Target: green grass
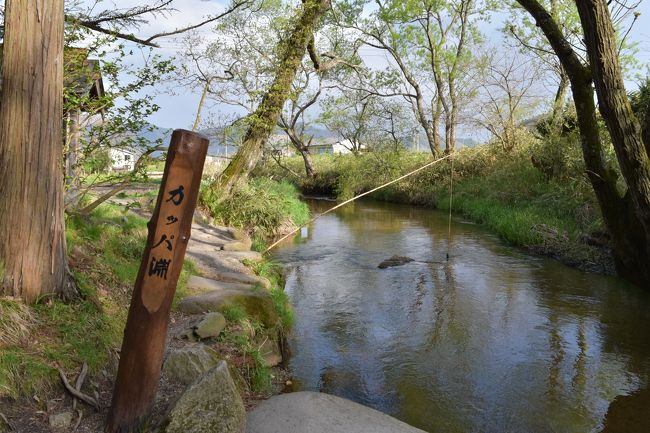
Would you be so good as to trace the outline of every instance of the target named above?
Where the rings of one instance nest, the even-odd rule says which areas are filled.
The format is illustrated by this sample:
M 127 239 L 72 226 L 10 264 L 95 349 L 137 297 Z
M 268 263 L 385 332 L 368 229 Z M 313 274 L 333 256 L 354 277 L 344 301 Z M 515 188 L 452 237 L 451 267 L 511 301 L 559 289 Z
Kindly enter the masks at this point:
M 249 233 L 256 241 L 256 247 L 261 248 L 264 242 L 277 236 L 288 227 L 295 227 L 303 225 L 309 220 L 309 207 L 299 199 L 299 195 L 295 186 L 286 181 L 278 182 L 262 178 L 256 178 L 239 188 L 229 197 L 224 200 L 220 200 L 219 193 L 206 184 L 202 186 L 200 195 L 201 203 L 207 208 L 217 223 L 242 229 Z
M 580 240 L 584 235 L 604 230 L 599 208 L 591 187 L 585 175 L 577 140 L 564 140 L 562 149 L 550 157 L 548 147 L 554 145 L 530 138 L 530 142 L 522 144 L 507 152 L 497 146 L 484 145 L 473 148 L 462 148 L 454 154 L 453 173 L 453 211 L 484 225 L 512 244 L 530 247 L 543 252 L 567 256 L 567 261 L 579 260 L 583 257 L 589 260 L 594 253 L 593 249 Z M 287 177 L 306 193 L 318 193 L 346 199 L 362 193 L 415 169 L 434 159 L 429 154 L 394 151 L 369 153 L 357 157 L 350 155 L 314 155 L 314 161 L 317 174 L 314 179 Z M 426 206 L 447 210 L 449 206 L 451 161 L 443 161 L 400 182 L 372 194 L 373 199 Z M 284 170 L 270 163 L 258 169 L 256 174 L 277 179 L 287 175 Z M 555 164 L 559 168 L 553 178 L 532 163 L 533 158 Z M 301 158 L 289 158 L 283 162 L 297 172 L 302 164 Z
M 266 393 L 271 389 L 272 381 L 271 372 L 269 368 L 265 366 L 263 358 L 259 351 L 254 349 L 250 349 L 246 353 L 253 358 L 253 365 L 252 370 L 250 373 L 250 384 L 253 390 L 258 393 Z
M 271 260 L 261 260 L 263 261 L 245 262 L 257 275 L 268 279 L 271 284 L 269 290 L 276 312 L 280 318 L 281 328 L 280 332 L 287 333 L 293 325 L 295 317 L 287 296 L 284 290 L 284 277 L 281 265 Z
M 228 322 L 237 323 L 243 320 L 247 317 L 247 313 L 243 307 L 238 305 L 230 305 L 223 308 L 221 312 L 224 316 Z
M 66 222 L 66 237 L 70 266 L 81 296 L 78 300 L 68 303 L 55 299 L 44 299 L 32 306 L 27 306 L 14 300 L 0 299 L 0 396 L 15 397 L 45 393 L 59 382 L 57 369 L 61 368 L 71 377 L 78 373 L 83 363 L 87 363 L 92 375 L 104 368 L 113 352 L 120 346 L 132 290 L 138 272 L 147 232 L 145 219 L 126 212 L 119 206 L 103 203 L 88 218 L 69 217 Z M 183 293 L 188 276 L 197 271 L 191 262 L 185 261 L 177 292 Z

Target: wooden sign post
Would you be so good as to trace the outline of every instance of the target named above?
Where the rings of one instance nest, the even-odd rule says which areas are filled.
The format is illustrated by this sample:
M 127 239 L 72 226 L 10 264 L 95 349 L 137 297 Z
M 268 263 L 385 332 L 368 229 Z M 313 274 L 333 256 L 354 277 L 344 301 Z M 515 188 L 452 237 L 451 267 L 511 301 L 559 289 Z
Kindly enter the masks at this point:
M 148 236 L 138 276 L 135 284 L 125 330 L 117 376 L 106 429 L 108 433 L 134 432 L 140 428 L 151 410 L 158 387 L 168 325 L 169 314 L 177 283 L 182 267 L 185 253 L 190 236 L 192 220 L 196 205 L 201 178 L 209 141 L 203 135 L 183 130 L 175 130 L 172 136 L 156 206 L 148 226 Z

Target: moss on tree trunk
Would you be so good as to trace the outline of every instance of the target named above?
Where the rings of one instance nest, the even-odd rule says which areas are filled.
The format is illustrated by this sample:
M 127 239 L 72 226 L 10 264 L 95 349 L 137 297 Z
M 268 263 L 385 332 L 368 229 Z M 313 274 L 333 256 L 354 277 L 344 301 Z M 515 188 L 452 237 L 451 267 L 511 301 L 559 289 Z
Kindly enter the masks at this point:
M 292 83 L 303 58 L 314 31 L 324 13 L 329 7 L 329 0 L 304 0 L 301 14 L 297 17 L 295 25 L 287 39 L 282 42 L 280 61 L 273 82 L 255 112 L 248 118 L 249 126 L 244 138 L 242 146 L 216 182 L 211 186 L 224 196 L 229 195 L 240 181 L 246 178 L 250 172 L 254 168 L 262 154 L 263 148 L 268 138 L 277 124 L 283 105 L 290 95 Z

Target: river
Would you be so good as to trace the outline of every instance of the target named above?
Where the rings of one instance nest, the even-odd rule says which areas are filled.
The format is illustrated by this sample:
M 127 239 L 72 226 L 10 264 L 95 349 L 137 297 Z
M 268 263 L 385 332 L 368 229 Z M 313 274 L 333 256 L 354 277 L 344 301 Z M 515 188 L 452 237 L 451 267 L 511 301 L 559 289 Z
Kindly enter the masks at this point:
M 298 236 L 278 246 L 273 258 L 287 266 L 286 290 L 297 316 L 289 344 L 291 355 L 288 365 L 294 376 L 294 389 L 319 390 L 363 403 L 429 432 L 600 432 L 612 401 L 617 397 L 623 408 L 636 414 L 638 401 L 620 400 L 626 395 L 646 395 L 650 369 L 650 295 L 617 279 L 578 271 L 547 258 L 532 256 L 508 245 L 481 227 L 455 216 L 449 237 L 447 214 L 434 210 L 362 200 L 320 218 Z M 409 256 L 417 261 L 402 266 L 378 270 L 377 264 L 395 254 Z M 630 417 L 610 414 L 607 427 L 621 427 Z M 320 213 L 334 203 L 312 200 L 313 213 Z

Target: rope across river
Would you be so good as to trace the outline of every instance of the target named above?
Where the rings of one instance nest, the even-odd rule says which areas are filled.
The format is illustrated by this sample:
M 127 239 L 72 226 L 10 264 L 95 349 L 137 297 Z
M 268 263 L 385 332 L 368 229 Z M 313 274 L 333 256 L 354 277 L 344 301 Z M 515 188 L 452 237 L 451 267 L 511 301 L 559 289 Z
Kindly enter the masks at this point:
M 322 216 L 331 212 L 356 200 L 402 180 L 427 168 L 443 160 L 451 158 L 452 154 L 448 154 L 444 156 L 428 163 L 418 168 L 395 179 L 345 201 L 317 215 L 308 221 L 306 225 L 310 224 Z M 301 230 L 301 227 L 299 227 L 282 237 L 267 248 L 262 254 L 265 254 L 289 237 Z M 451 211 L 451 195 L 450 197 L 450 213 Z M 449 217 L 451 219 L 451 212 Z M 450 232 L 450 225 L 449 230 Z

